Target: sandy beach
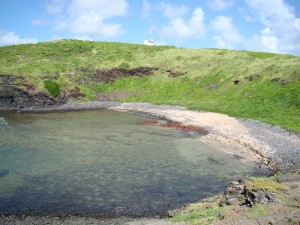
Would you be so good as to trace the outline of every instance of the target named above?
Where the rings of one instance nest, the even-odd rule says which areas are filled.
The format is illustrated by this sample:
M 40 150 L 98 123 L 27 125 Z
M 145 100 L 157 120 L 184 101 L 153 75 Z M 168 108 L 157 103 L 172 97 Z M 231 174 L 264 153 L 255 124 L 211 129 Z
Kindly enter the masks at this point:
M 277 126 L 273 126 L 257 121 L 248 119 L 234 118 L 224 114 L 199 111 L 193 111 L 189 110 L 184 107 L 172 106 L 159 106 L 146 103 L 123 103 L 117 106 L 109 107 L 109 109 L 128 112 L 139 112 L 157 116 L 186 125 L 190 125 L 204 128 L 208 131 L 208 135 L 201 137 L 201 141 L 220 148 L 245 160 L 261 162 L 273 170 L 274 172 L 278 170 L 285 171 L 289 169 L 300 169 L 300 138 L 299 134 L 288 131 Z

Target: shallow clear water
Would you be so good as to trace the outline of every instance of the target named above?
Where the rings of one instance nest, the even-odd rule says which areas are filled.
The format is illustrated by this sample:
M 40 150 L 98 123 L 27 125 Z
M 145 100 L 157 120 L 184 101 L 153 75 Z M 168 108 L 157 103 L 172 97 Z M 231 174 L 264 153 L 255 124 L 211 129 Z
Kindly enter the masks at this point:
M 75 112 L 40 114 L 13 114 L 0 116 L 0 212 L 19 213 L 30 213 L 64 215 L 69 214 L 84 214 L 104 216 L 119 216 L 123 215 L 136 216 L 164 214 L 168 210 L 224 190 L 227 183 L 234 178 L 259 173 L 253 165 L 243 164 L 233 156 L 214 149 L 200 142 L 197 134 L 154 125 L 144 125 L 140 122 L 144 120 L 146 116 L 141 115 L 103 110 Z

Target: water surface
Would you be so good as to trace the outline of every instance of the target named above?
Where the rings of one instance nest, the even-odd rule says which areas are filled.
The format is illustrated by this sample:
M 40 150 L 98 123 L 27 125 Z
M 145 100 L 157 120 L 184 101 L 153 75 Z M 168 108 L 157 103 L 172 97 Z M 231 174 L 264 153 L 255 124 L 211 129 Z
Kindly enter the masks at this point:
M 0 212 L 48 214 L 61 215 L 71 214 L 109 216 L 139 216 L 163 214 L 168 210 L 199 199 L 222 191 L 229 181 L 235 178 L 259 174 L 254 165 L 242 163 L 233 156 L 212 148 L 202 143 L 196 134 L 154 125 L 144 125 L 140 122 L 146 118 L 142 115 L 102 110 L 100 111 L 91 111 L 39 114 L 18 114 L 0 115 Z

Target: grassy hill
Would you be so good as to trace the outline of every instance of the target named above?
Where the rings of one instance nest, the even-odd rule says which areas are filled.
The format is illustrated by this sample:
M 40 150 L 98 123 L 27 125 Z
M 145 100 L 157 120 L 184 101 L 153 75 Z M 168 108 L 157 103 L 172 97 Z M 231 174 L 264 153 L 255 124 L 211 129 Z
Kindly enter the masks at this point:
M 300 131 L 300 57 L 289 55 L 242 51 L 235 51 L 216 49 L 193 49 L 177 48 L 170 46 L 150 46 L 116 43 L 83 41 L 75 40 L 63 40 L 44 43 L 0 47 L 0 73 L 12 76 L 17 80 L 25 80 L 36 87 L 34 91 L 44 91 L 55 97 L 68 90 L 78 89 L 86 95 L 80 101 L 94 100 L 98 94 L 105 93 L 121 92 L 126 93 L 124 101 L 152 102 L 158 104 L 169 104 L 186 106 L 191 109 L 205 110 L 224 113 L 232 116 L 257 119 L 271 124 L 278 125 L 296 131 Z M 117 76 L 113 79 L 100 79 L 106 74 L 114 74 L 114 72 L 107 73 L 110 69 L 119 67 L 125 73 L 129 73 L 125 77 Z M 143 67 L 154 68 L 152 74 L 145 76 L 131 76 L 132 69 Z

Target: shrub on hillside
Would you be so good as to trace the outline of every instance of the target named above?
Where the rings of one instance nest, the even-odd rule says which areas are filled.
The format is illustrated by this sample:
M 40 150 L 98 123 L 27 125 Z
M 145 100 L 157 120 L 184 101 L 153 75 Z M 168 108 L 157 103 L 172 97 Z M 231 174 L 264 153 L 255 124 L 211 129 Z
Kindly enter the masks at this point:
M 44 80 L 44 86 L 47 91 L 54 97 L 56 97 L 60 95 L 60 88 L 59 84 L 56 83 L 56 82 L 49 80 Z

